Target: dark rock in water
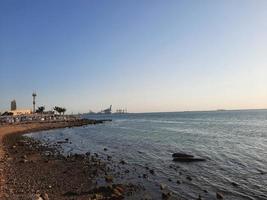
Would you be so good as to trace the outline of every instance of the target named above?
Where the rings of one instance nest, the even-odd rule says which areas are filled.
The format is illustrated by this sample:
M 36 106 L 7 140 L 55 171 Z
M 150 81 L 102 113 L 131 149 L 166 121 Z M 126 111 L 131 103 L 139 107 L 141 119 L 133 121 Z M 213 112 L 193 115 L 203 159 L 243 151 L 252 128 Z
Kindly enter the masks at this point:
M 112 157 L 113 156 L 108 155 L 107 158 L 108 161 L 111 161 Z
M 153 176 L 155 173 L 153 169 L 150 169 L 149 171 Z
M 66 140 L 62 141 L 57 141 L 57 145 L 58 144 L 68 143 L 68 141 Z
M 107 151 L 107 148 L 104 148 L 104 151 Z
M 238 187 L 238 184 L 234 182 L 230 183 L 235 187 Z
M 200 194 L 197 199 L 198 200 L 202 200 L 202 198 Z
M 217 199 L 223 200 L 222 199 L 224 198 L 222 194 L 218 192 L 216 194 Z
M 193 158 L 194 156 L 189 154 L 181 153 L 174 153 L 173 152 L 172 157 L 180 157 L 189 158 Z
M 187 154 L 183 153 L 174 153 L 172 154 L 173 160 L 173 161 L 186 162 L 192 162 L 201 161 L 205 161 L 205 159 L 203 158 L 198 158 L 194 157 L 194 155 Z
M 148 178 L 148 175 L 147 174 L 143 174 L 143 178 Z
M 166 186 L 165 184 L 160 184 L 160 189 L 163 190 L 167 187 Z
M 177 184 L 181 184 L 181 181 L 179 180 L 177 180 Z
M 190 181 L 192 181 L 192 177 L 188 176 L 185 178 Z
M 123 165 L 127 163 L 123 160 L 121 160 L 120 163 L 121 164 Z
M 195 162 L 202 161 L 206 161 L 206 159 L 202 158 L 187 157 L 175 157 L 174 156 L 173 161 L 180 162 Z
M 172 195 L 171 192 L 163 192 L 162 195 L 162 199 L 165 200 L 169 199 L 171 196 Z

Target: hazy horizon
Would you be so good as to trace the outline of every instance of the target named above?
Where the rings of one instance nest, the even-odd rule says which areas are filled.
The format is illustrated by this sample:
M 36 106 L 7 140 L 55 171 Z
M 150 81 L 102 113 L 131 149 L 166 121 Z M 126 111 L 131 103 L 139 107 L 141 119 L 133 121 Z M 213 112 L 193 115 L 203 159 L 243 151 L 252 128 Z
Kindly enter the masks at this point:
M 0 111 L 10 110 L 10 101 L 16 99 L 18 108 L 31 108 L 32 99 L 31 95 L 34 90 L 37 94 L 37 106 L 45 105 L 48 110 L 56 105 L 66 107 L 69 113 L 86 112 L 90 110 L 99 111 L 113 104 L 113 109 L 122 108 L 127 108 L 129 112 L 150 112 L 199 111 L 223 109 L 229 110 L 236 109 L 267 109 L 267 103 L 267 37 L 267 1 L 251 1 L 247 0 L 227 1 L 154 1 L 150 0 L 146 1 L 63 1 L 33 1 L 5 0 L 0 2 Z

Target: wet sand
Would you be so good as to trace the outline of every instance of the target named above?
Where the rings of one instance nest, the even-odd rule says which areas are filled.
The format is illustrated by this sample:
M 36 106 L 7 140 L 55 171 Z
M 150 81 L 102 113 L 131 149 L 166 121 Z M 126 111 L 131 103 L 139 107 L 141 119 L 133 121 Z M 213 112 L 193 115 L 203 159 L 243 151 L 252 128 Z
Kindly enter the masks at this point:
M 136 195 L 141 194 L 143 189 L 140 186 L 129 183 L 119 183 L 114 180 L 116 175 L 113 169 L 108 166 L 105 161 L 99 158 L 97 154 L 90 155 L 89 151 L 86 155 L 71 155 L 66 157 L 60 154 L 58 148 L 44 145 L 30 138 L 23 136 L 24 133 L 34 132 L 44 130 L 77 126 L 92 124 L 103 123 L 103 121 L 87 120 L 74 120 L 76 121 L 52 122 L 43 122 L 0 126 L 0 172 L 1 180 L 0 184 L 1 188 L 0 195 L 0 199 L 23 199 L 30 200 L 34 199 L 42 200 L 55 199 L 59 200 L 68 199 L 122 199 L 126 197 L 136 199 Z M 61 142 L 68 142 L 68 138 Z M 139 195 L 138 199 L 141 199 Z

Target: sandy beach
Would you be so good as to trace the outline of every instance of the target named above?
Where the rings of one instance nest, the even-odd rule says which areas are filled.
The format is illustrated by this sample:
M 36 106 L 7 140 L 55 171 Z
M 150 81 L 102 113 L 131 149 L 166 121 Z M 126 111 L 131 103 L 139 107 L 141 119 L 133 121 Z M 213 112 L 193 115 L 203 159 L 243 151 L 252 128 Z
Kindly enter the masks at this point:
M 103 123 L 103 121 L 91 120 L 78 120 L 74 121 L 68 121 L 52 123 L 47 122 L 43 123 L 32 123 L 12 125 L 5 125 L 0 127 L 0 141 L 1 145 L 0 152 L 1 160 L 0 164 L 1 174 L 1 186 L 0 199 L 30 199 L 42 200 L 55 199 L 59 200 L 63 199 L 122 199 L 126 196 L 132 196 L 136 190 L 141 190 L 137 186 L 130 184 L 113 183 L 114 172 L 99 158 L 97 154 L 90 155 L 90 153 L 83 155 L 71 155 L 67 157 L 60 154 L 56 148 L 42 145 L 33 139 L 22 136 L 26 133 L 44 130 L 54 129 L 92 124 Z M 98 180 L 103 180 L 104 184 L 98 184 Z M 68 142 L 67 138 L 61 142 Z

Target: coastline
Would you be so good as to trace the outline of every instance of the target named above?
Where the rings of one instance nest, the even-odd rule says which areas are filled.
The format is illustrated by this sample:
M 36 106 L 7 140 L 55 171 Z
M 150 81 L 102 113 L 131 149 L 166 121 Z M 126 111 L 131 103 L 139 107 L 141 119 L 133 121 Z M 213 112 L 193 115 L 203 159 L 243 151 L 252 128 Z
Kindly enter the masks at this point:
M 62 199 L 122 199 L 126 196 L 132 196 L 136 191 L 141 189 L 137 186 L 132 184 L 123 184 L 113 181 L 115 175 L 112 169 L 107 165 L 105 160 L 100 159 L 97 154 L 90 155 L 90 153 L 83 155 L 72 155 L 65 157 L 59 153 L 56 147 L 45 146 L 30 138 L 23 136 L 26 133 L 36 132 L 46 130 L 63 128 L 103 123 L 106 120 L 96 120 L 76 119 L 76 120 L 56 122 L 41 122 L 23 123 L 11 125 L 6 125 L 0 126 L 0 176 L 1 180 L 0 185 L 1 186 L 0 195 L 0 199 L 37 199 L 35 200 Z M 105 182 L 100 184 L 97 182 Z

